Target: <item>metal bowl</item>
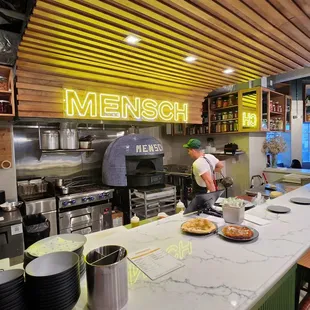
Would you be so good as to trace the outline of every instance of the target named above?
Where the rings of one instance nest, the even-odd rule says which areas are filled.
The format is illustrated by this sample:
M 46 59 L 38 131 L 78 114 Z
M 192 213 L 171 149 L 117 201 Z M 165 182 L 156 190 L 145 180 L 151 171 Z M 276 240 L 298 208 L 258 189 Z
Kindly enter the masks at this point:
M 3 211 L 10 212 L 15 211 L 24 203 L 20 201 L 16 201 L 18 202 L 7 202 L 3 204 L 0 205 L 0 206 Z

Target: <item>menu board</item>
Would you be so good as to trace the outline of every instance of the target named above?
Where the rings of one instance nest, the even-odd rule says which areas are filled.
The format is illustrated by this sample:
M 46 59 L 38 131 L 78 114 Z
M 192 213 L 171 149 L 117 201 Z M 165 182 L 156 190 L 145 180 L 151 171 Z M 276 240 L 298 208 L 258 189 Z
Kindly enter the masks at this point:
M 143 249 L 129 255 L 129 260 L 135 265 L 152 280 L 155 280 L 163 276 L 184 266 L 184 264 L 164 251 L 159 248 L 153 247 L 148 247 L 150 248 Z

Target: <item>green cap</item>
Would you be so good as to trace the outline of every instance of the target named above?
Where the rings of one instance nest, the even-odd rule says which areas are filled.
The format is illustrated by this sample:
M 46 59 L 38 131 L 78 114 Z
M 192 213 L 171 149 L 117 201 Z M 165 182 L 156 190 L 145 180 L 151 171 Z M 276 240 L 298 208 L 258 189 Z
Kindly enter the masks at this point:
M 201 144 L 200 140 L 196 139 L 190 139 L 187 143 L 183 145 L 184 148 L 195 149 L 200 149 L 201 145 Z

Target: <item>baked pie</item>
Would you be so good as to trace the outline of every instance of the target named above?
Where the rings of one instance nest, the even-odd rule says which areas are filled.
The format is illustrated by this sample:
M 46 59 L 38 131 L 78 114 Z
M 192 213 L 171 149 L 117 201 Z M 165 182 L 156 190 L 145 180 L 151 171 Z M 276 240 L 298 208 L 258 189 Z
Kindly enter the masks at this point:
M 252 238 L 254 234 L 252 230 L 249 228 L 244 226 L 240 226 L 230 225 L 229 226 L 225 226 L 222 230 L 223 234 L 228 237 L 234 239 L 241 239 L 245 240 L 250 239 Z
M 195 234 L 206 234 L 214 232 L 216 229 L 216 225 L 212 222 L 204 218 L 194 218 L 196 219 L 192 219 L 184 223 L 181 227 L 182 231 Z

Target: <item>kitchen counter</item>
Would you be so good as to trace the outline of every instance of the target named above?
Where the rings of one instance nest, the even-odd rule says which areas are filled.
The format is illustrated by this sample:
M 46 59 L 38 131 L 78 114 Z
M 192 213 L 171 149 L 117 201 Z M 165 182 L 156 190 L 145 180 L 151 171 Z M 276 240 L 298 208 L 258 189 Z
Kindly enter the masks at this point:
M 188 217 L 179 214 L 149 224 L 101 238 L 99 231 L 93 241 L 93 246 L 100 246 L 110 244 L 118 244 L 123 246 L 130 252 L 145 248 L 149 246 L 158 246 L 184 262 L 185 266 L 155 281 L 149 279 L 129 262 L 129 302 L 125 309 L 131 310 L 154 309 L 187 309 L 197 310 L 209 308 L 214 310 L 245 309 L 259 309 L 275 290 L 286 285 L 287 292 L 282 294 L 280 298 L 290 298 L 292 304 L 284 306 L 280 309 L 293 309 L 292 302 L 294 298 L 294 267 L 297 261 L 310 246 L 310 206 L 295 205 L 288 201 L 293 196 L 309 196 L 310 184 L 276 199 L 272 200 L 272 204 L 278 204 L 289 206 L 292 211 L 288 214 L 280 215 L 271 213 L 266 210 L 266 204 L 257 207 L 247 212 L 272 221 L 267 226 L 260 226 L 247 222 L 246 224 L 256 228 L 260 234 L 259 238 L 256 242 L 248 243 L 227 242 L 216 235 L 208 236 L 194 236 L 182 234 L 179 227 Z M 86 302 L 85 276 L 82 282 L 83 292 L 76 309 L 84 309 Z M 208 216 L 209 218 L 222 224 L 224 220 Z
M 279 168 L 265 168 L 264 171 L 265 174 L 269 182 L 269 183 L 273 183 L 278 180 L 284 177 L 284 175 L 291 174 L 298 174 L 306 176 L 310 176 L 310 169 L 299 169 L 287 168 L 283 168 L 277 167 Z

